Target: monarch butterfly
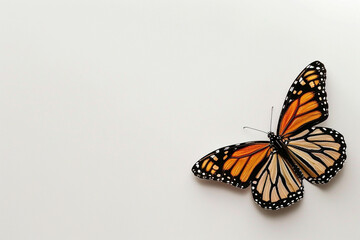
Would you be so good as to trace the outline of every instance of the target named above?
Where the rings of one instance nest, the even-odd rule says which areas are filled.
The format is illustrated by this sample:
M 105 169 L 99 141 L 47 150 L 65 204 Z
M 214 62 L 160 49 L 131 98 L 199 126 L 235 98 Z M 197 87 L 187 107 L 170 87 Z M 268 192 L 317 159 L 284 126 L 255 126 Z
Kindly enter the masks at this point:
M 227 146 L 216 150 L 208 154 L 195 163 L 192 169 L 193 174 L 200 178 L 223 182 L 241 188 L 247 188 L 250 184 L 254 201 L 263 208 L 275 210 L 289 206 L 303 198 L 303 179 L 316 184 L 323 184 L 329 182 L 343 166 L 346 156 L 346 145 L 343 136 L 335 130 L 322 127 L 315 127 L 315 125 L 327 119 L 328 113 L 327 95 L 325 89 L 326 69 L 320 61 L 314 61 L 303 70 L 294 81 L 287 94 L 281 111 L 276 134 L 270 130 L 267 134 L 269 141 L 255 141 Z

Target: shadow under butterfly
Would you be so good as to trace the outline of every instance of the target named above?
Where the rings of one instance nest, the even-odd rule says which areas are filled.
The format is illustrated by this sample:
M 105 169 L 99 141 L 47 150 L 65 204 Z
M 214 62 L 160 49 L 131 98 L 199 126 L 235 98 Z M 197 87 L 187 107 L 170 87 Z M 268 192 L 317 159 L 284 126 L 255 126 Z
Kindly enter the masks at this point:
M 328 116 L 328 110 L 327 95 L 325 90 L 326 70 L 323 64 L 318 61 L 314 61 L 305 68 L 294 81 L 289 90 L 282 108 L 276 132 L 265 132 L 270 141 L 254 141 L 231 145 L 216 150 L 208 154 L 195 163 L 192 169 L 193 174 L 200 178 L 223 182 L 241 188 L 246 188 L 251 185 L 252 194 L 255 202 L 263 208 L 275 210 L 289 206 L 303 198 L 303 179 L 315 184 L 323 184 L 329 182 L 341 169 L 346 158 L 346 145 L 343 136 L 335 130 L 323 127 L 315 127 L 315 125 L 326 120 Z

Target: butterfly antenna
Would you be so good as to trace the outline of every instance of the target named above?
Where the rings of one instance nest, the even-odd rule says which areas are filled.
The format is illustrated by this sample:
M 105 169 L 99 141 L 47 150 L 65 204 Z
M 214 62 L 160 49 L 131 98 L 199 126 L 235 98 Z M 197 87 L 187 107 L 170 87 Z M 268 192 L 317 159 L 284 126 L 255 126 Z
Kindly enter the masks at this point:
M 243 129 L 251 129 L 256 131 L 263 132 L 263 133 L 268 134 L 267 132 L 254 128 L 245 126 L 244 125 Z
M 271 107 L 271 112 L 270 125 L 270 132 L 272 132 L 272 124 L 273 112 L 274 106 Z

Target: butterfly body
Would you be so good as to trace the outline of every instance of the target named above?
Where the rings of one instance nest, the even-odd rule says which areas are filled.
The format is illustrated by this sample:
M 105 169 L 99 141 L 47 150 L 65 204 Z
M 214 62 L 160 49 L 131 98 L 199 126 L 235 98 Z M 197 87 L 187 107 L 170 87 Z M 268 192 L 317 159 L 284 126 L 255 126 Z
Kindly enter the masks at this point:
M 281 137 L 282 136 L 278 136 L 274 134 L 276 133 L 270 132 L 269 131 L 268 136 L 270 144 L 271 147 L 275 149 L 275 151 L 279 152 L 279 154 L 285 157 L 289 156 L 288 155 L 288 152 L 286 150 L 286 146 Z
M 255 202 L 263 208 L 275 210 L 289 206 L 303 198 L 303 178 L 312 183 L 326 183 L 332 179 L 342 167 L 346 157 L 346 145 L 343 136 L 334 129 L 313 126 L 327 119 L 328 115 L 328 106 L 325 85 L 326 71 L 324 66 L 320 61 L 315 61 L 307 66 L 299 75 L 290 88 L 285 100 L 280 117 L 276 133 L 270 131 L 268 135 L 269 141 L 255 141 L 232 145 L 218 149 L 206 155 L 194 164 L 192 171 L 197 177 L 224 182 L 240 188 L 247 188 L 250 184 Z

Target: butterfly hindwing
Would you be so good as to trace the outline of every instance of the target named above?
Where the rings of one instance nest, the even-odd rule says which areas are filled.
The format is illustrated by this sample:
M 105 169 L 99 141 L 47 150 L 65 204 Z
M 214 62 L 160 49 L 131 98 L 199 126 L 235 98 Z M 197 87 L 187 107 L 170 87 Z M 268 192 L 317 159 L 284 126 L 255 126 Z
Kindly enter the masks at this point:
M 332 179 L 342 167 L 346 157 L 346 145 L 343 136 L 335 130 L 321 127 L 313 127 L 310 129 L 305 130 L 294 136 L 289 137 L 287 140 L 287 147 L 295 162 L 300 168 L 305 178 L 312 183 L 326 183 Z
M 307 66 L 299 75 L 295 80 L 289 90 L 282 109 L 278 125 L 277 135 L 286 136 L 294 135 L 295 134 L 327 119 L 328 115 L 328 108 L 327 97 L 325 89 L 326 70 L 323 64 L 319 61 L 315 61 Z
M 192 169 L 194 175 L 201 178 L 224 182 L 241 188 L 246 188 L 249 184 L 254 175 L 268 157 L 270 152 L 269 142 L 261 141 L 256 142 L 250 142 L 228 146 L 214 151 L 205 156 L 195 163 Z
M 298 176 L 292 165 L 279 154 L 275 152 L 273 152 L 257 174 L 252 182 L 252 191 L 253 197 L 256 203 L 263 208 L 275 210 L 288 206 L 300 200 L 303 196 L 303 189 L 302 178 Z

